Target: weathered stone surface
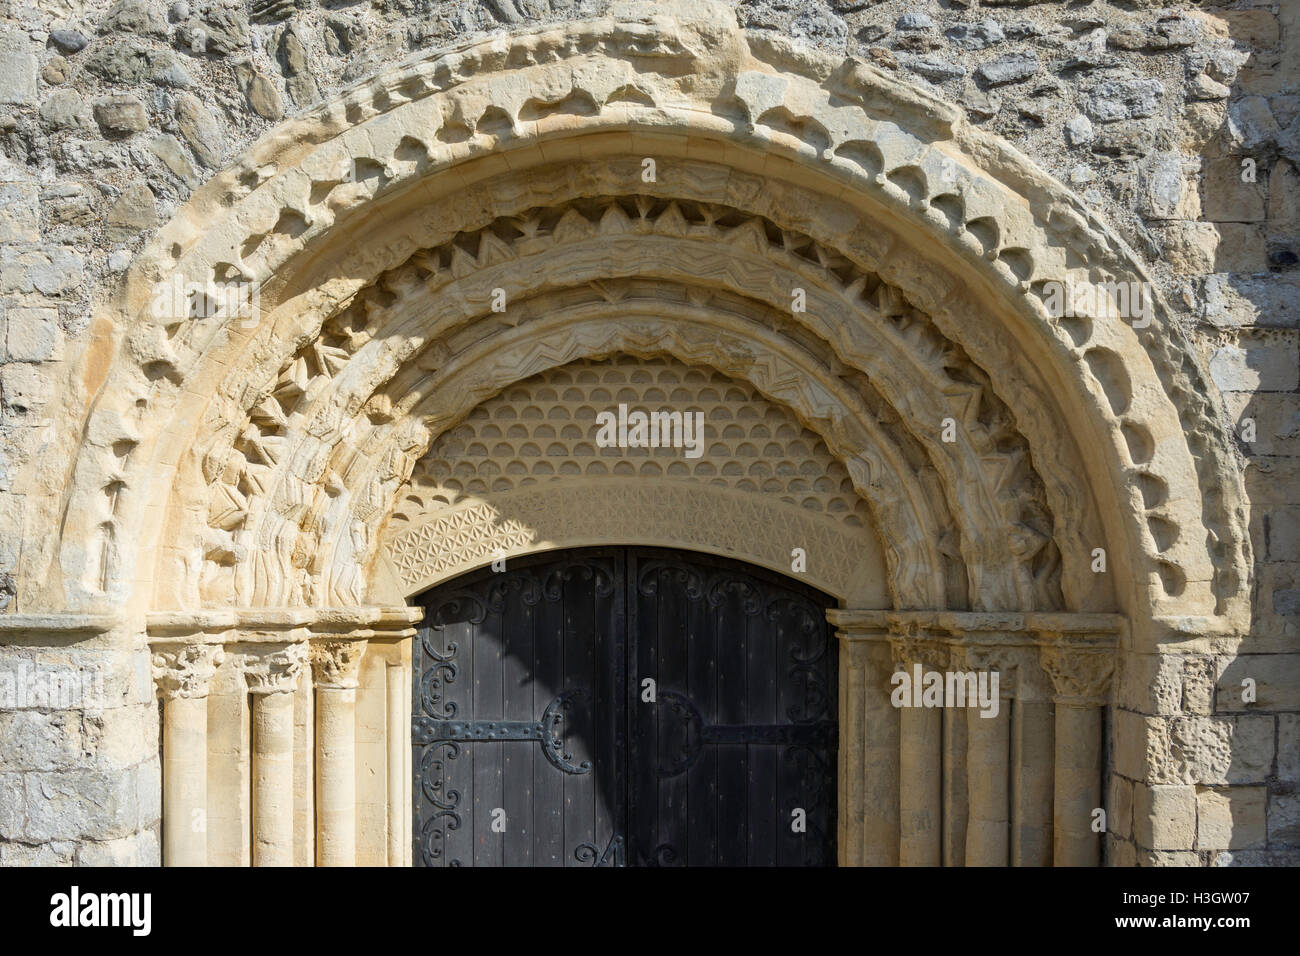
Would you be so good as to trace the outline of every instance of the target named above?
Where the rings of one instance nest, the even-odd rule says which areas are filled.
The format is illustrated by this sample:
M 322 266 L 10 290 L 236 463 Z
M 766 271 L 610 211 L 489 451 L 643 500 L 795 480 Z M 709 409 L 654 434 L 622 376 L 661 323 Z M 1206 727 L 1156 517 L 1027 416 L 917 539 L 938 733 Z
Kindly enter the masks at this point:
M 29 249 L 16 248 L 11 246 L 0 249 L 0 291 L 5 293 L 38 291 L 48 295 L 55 295 L 74 289 L 83 278 L 84 257 L 76 251 L 65 246 L 52 245 Z
M 1291 713 L 1278 715 L 1278 742 L 1277 765 L 1278 776 L 1280 780 L 1291 782 L 1300 782 L 1300 714 Z
M 1221 711 L 1247 711 L 1252 710 L 1297 712 L 1300 707 L 1300 655 L 1295 654 L 1272 654 L 1268 655 L 1242 655 L 1229 665 L 1219 679 L 1217 704 Z M 1256 701 L 1252 703 L 1242 700 L 1242 681 L 1248 678 L 1255 681 Z
M 592 342 L 560 321 L 573 304 L 537 280 L 612 304 L 630 301 L 592 263 L 673 269 L 679 258 L 702 270 L 681 296 L 639 287 L 654 311 L 688 300 L 693 318 L 647 319 L 619 343 L 749 370 L 825 432 L 830 457 L 788 494 L 800 510 L 836 494 L 864 531 L 915 502 L 939 517 L 888 538 L 914 576 L 944 583 L 909 605 L 1127 609 L 1112 723 L 1107 861 L 1132 866 L 1280 862 L 1294 827 L 1295 731 L 1294 655 L 1280 653 L 1300 636 L 1300 518 L 1295 343 L 1300 192 L 1288 156 L 1300 153 L 1292 22 L 1263 6 L 1234 10 L 1008 2 L 894 5 L 845 0 L 741 3 L 745 37 L 730 28 L 731 9 L 671 1 L 641 8 L 659 18 L 620 31 L 569 23 L 578 7 L 518 0 L 434 13 L 398 5 L 188 0 L 113 2 L 13 31 L 0 45 L 0 291 L 5 365 L 0 370 L 0 611 L 62 608 L 67 594 L 96 606 L 232 608 L 256 591 L 270 606 L 357 601 L 393 584 L 359 559 L 392 543 L 377 532 L 395 495 L 415 515 L 405 469 L 424 454 L 426 423 L 478 408 L 405 407 L 447 364 L 440 335 L 466 355 L 441 305 L 462 302 L 475 335 L 532 335 L 531 293 L 555 331 L 503 372 L 454 380 L 458 396 L 487 385 L 509 395 L 522 364 Z M 157 705 L 147 671 L 136 704 L 94 715 L 1 712 L 0 864 L 157 862 Z M 1178 311 L 1140 335 L 1076 318 L 1024 332 L 1038 302 L 1004 325 L 1003 306 L 1062 275 L 1143 277 Z M 264 279 L 268 314 L 282 288 L 304 297 L 256 332 L 210 324 L 153 329 L 143 320 L 152 282 L 177 270 L 197 279 Z M 786 299 L 711 325 L 721 295 L 789 294 L 788 260 L 807 262 L 803 286 L 858 282 L 870 320 L 835 296 L 797 319 Z M 782 340 L 790 323 L 812 365 L 787 368 L 738 332 L 748 322 Z M 249 768 L 212 762 L 216 802 L 247 818 Z M 633 152 L 586 159 L 598 123 L 630 124 Z M 1098 586 L 1075 539 L 1105 542 L 1117 573 Z M 953 448 L 926 444 L 934 421 L 979 419 Z M 420 321 L 432 341 L 416 340 L 388 325 L 392 298 Z M 156 541 L 139 540 L 138 502 L 171 516 Z M 495 284 L 509 286 L 510 320 L 473 310 Z M 862 189 L 889 215 L 859 222 L 850 191 Z M 738 478 L 766 484 L 767 436 Z M 912 344 L 868 371 L 859 366 L 891 336 Z M 584 463 L 539 435 L 539 463 Z M 910 462 L 906 496 L 883 482 L 894 459 Z M 722 506 L 697 511 L 682 533 L 717 527 Z M 422 302 L 406 298 L 451 271 L 457 284 Z M 602 499 L 573 518 L 640 513 Z M 1258 703 L 1230 698 L 1245 674 L 1259 678 Z M 246 687 L 211 710 L 238 723 Z M 659 182 L 647 191 L 635 161 L 659 157 Z M 987 297 L 952 276 L 973 271 L 1001 291 Z M 779 523 L 764 520 L 760 540 L 789 553 Z M 449 164 L 475 172 L 440 201 Z M 814 187 L 829 169 L 839 191 L 832 207 Z M 51 639 L 71 659 L 88 653 L 84 640 Z M 1249 157 L 1260 175 L 1247 189 L 1233 179 Z M 734 144 L 702 117 L 749 130 Z M 839 455 L 852 462 L 854 478 L 828 480 Z M 135 795 L 110 783 L 142 767 Z M 651 256 L 629 252 L 645 231 L 658 243 Z M 780 163 L 739 168 L 738 157 L 768 154 Z M 1188 616 L 1177 641 L 1159 636 L 1177 615 Z M 482 519 L 488 542 L 512 514 Z M 472 35 L 499 22 L 511 28 L 482 43 Z M 429 554 L 457 554 L 462 545 L 432 540 Z M 1248 444 L 1238 432 L 1249 417 L 1263 436 Z M 297 742 L 296 766 L 312 767 L 311 748 Z M 1024 364 L 1063 388 L 1048 395 Z M 971 293 L 953 318 L 938 305 Z M 882 445 L 895 432 L 920 447 Z M 1027 493 L 1022 476 L 1052 475 Z M 1120 533 L 1091 524 L 1102 510 Z M 461 48 L 436 62 L 429 48 Z
M 1132 79 L 1109 79 L 1101 81 L 1095 86 L 1086 102 L 1087 112 L 1095 122 L 1111 123 L 1123 120 L 1152 117 L 1157 112 L 1164 89 L 1162 82 L 1154 79 L 1136 78 Z
M 1300 383 L 1300 368 L 1298 364 L 1297 345 L 1293 344 L 1264 345 L 1248 348 L 1226 346 L 1216 351 L 1211 358 L 1210 371 L 1219 388 L 1226 391 L 1271 392 L 1292 392 Z
M 61 56 L 52 57 L 41 69 L 40 78 L 49 85 L 60 85 L 66 81 L 69 71 L 69 65 L 66 59 Z
M 85 102 L 78 92 L 69 89 L 53 91 L 41 105 L 40 114 L 42 122 L 52 129 L 90 128 L 90 114 Z
M 28 774 L 25 778 L 26 827 L 28 836 L 37 842 L 91 838 L 110 839 L 134 836 L 151 803 L 156 803 L 156 799 L 149 799 L 145 793 L 150 782 L 156 782 L 146 768 L 137 767 L 118 771 L 72 770 L 57 774 Z
M 46 188 L 41 195 L 42 206 L 52 226 L 84 226 L 94 221 L 96 217 L 94 203 L 94 197 L 88 188 L 78 183 L 62 183 Z
M 117 0 L 105 15 L 100 25 L 100 32 L 104 34 L 113 33 L 132 33 L 165 38 L 167 34 L 167 23 L 162 4 L 153 0 Z
M 1094 127 L 1087 117 L 1081 114 L 1076 114 L 1065 124 L 1065 134 L 1066 142 L 1071 146 L 1088 144 L 1094 137 Z
M 1257 222 L 1265 219 L 1265 185 L 1254 178 L 1249 165 L 1244 166 L 1240 158 L 1235 156 L 1207 161 L 1203 190 L 1204 218 L 1218 222 Z
M 1266 841 L 1266 815 L 1267 787 L 1236 787 L 1198 791 L 1197 796 L 1197 845 L 1199 850 L 1216 849 L 1248 849 L 1263 846 Z
M 0 104 L 7 104 L 23 106 L 36 104 L 37 99 L 37 60 L 30 53 L 0 49 Z
M 1205 319 L 1217 327 L 1255 326 L 1294 329 L 1300 327 L 1300 277 L 1292 276 L 1259 277 L 1249 276 L 1207 275 L 1204 280 L 1203 290 Z
M 59 49 L 66 53 L 76 53 L 83 49 L 89 41 L 83 34 L 76 30 L 70 29 L 57 29 L 50 31 L 49 38 Z
M 1212 717 L 1193 716 L 1174 719 L 1170 725 L 1171 757 L 1179 779 L 1187 783 L 1211 784 L 1262 783 L 1270 772 L 1274 754 L 1274 719 L 1268 716 Z
M 47 307 L 31 307 L 13 306 L 5 312 L 5 353 L 11 361 L 40 362 L 60 358 L 61 336 L 58 324 L 58 314 L 56 309 Z
M 106 133 L 129 133 L 142 131 L 149 126 L 149 118 L 143 103 L 133 95 L 125 94 L 116 94 L 99 98 L 94 105 L 95 120 Z
M 1134 787 L 1134 838 L 1139 847 L 1152 850 L 1189 850 L 1195 845 L 1196 791 L 1191 786 L 1147 785 L 1137 783 Z
M 125 85 L 133 85 L 150 78 L 154 78 L 173 65 L 174 61 L 169 51 L 154 49 L 139 40 L 114 38 L 97 42 L 86 55 L 85 66 L 87 71 L 107 82 Z
M 1201 275 L 1218 271 L 1219 260 L 1218 256 L 1220 232 L 1212 223 L 1179 221 L 1171 223 L 1159 232 L 1166 260 L 1174 272 L 1183 275 Z
M 217 121 L 198 98 L 188 93 L 180 93 L 176 99 L 176 118 L 180 132 L 200 162 L 211 168 L 219 168 L 224 148 L 224 136 Z
M 1199 211 L 1195 203 L 1196 191 L 1191 186 L 1189 172 L 1181 155 L 1174 153 L 1158 153 L 1148 158 L 1143 168 L 1141 201 L 1139 206 L 1144 216 L 1153 219 L 1194 219 Z
M 156 835 L 152 830 L 144 830 L 140 834 L 109 841 L 86 841 L 77 846 L 76 865 L 85 867 L 158 866 L 162 863 Z
M 989 86 L 1001 86 L 1023 81 L 1039 72 L 1040 65 L 1036 57 L 1031 54 L 1011 54 L 980 67 L 975 74 Z
M 0 183 L 0 243 L 21 243 L 38 241 L 40 237 L 37 192 L 34 184 L 24 183 Z
M 1228 122 L 1224 128 L 1225 147 L 1230 153 L 1257 152 L 1276 145 L 1280 130 L 1265 98 L 1260 96 L 1248 96 L 1233 101 L 1228 107 Z
M 278 89 L 266 76 L 257 71 L 245 60 L 236 66 L 236 73 L 241 88 L 252 111 L 265 119 L 276 121 L 283 117 L 283 105 Z
M 910 55 L 905 55 L 899 60 L 903 66 L 935 82 L 943 82 L 964 77 L 967 71 L 962 67 L 936 58 Z
M 106 218 L 108 236 L 114 241 L 128 241 L 134 238 L 141 232 L 149 229 L 157 224 L 157 216 L 155 206 L 155 198 L 151 190 L 143 184 L 135 184 L 124 189 L 118 199 L 109 207 Z
M 1278 792 L 1269 794 L 1268 803 L 1268 814 L 1267 831 L 1270 844 L 1286 846 L 1294 846 L 1300 843 L 1300 794 L 1292 792 Z
M 249 24 L 247 16 L 242 7 L 234 4 L 212 3 L 206 5 L 198 14 L 187 20 L 183 30 L 177 32 L 178 41 L 192 52 L 221 57 L 231 53 L 247 45 L 249 41 Z
M 178 179 L 191 188 L 198 184 L 200 177 L 180 142 L 170 134 L 162 134 L 150 141 L 149 148 Z
M 972 23 L 962 23 L 949 28 L 945 35 L 961 47 L 972 50 L 981 50 L 1005 40 L 1005 35 L 997 20 L 985 19 Z

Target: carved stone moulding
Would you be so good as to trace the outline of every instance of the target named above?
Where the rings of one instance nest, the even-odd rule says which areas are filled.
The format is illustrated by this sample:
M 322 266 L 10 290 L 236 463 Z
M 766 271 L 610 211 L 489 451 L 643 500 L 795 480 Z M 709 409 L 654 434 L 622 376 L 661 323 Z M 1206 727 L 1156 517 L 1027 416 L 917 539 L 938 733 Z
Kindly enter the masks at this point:
M 793 548 L 804 549 L 807 569 L 797 575 L 812 585 L 844 599 L 887 601 L 883 587 L 883 561 L 869 529 L 848 529 L 833 520 L 753 494 L 725 491 L 710 485 L 682 482 L 608 479 L 604 481 L 562 482 L 455 505 L 394 539 L 386 555 L 405 593 L 416 594 L 436 583 L 503 557 L 514 557 L 538 551 L 612 543 L 632 543 L 691 549 L 736 557 L 790 575 Z
M 1249 550 L 1240 477 L 1223 429 L 1182 427 L 1181 420 L 1215 422 L 1213 393 L 1191 349 L 1163 306 L 1147 330 L 1093 319 L 1067 327 L 1051 318 L 1041 300 L 1046 285 L 1079 275 L 1145 278 L 1137 261 L 1077 198 L 1003 144 L 965 123 L 960 110 L 858 62 L 839 63 L 782 38 L 742 32 L 725 4 L 620 5 L 618 16 L 495 38 L 414 61 L 346 93 L 341 101 L 285 125 L 194 195 L 131 269 L 117 322 L 126 330 L 89 416 L 60 434 L 95 436 L 80 449 L 55 443 L 48 453 L 76 463 L 63 526 L 78 532 L 48 553 L 65 571 L 64 589 L 76 607 L 124 600 L 156 552 L 164 514 L 182 511 L 207 488 L 198 463 L 183 459 L 199 418 L 193 396 L 212 396 L 259 332 L 222 318 L 180 323 L 146 315 L 153 283 L 171 276 L 258 284 L 266 306 L 261 328 L 306 337 L 377 277 L 431 246 L 494 220 L 493 205 L 533 167 L 571 165 L 528 189 L 591 192 L 572 178 L 583 159 L 620 154 L 633 170 L 642 156 L 657 156 L 667 173 L 656 189 L 689 189 L 671 175 L 672 160 L 701 154 L 725 167 L 711 192 L 856 263 L 875 267 L 992 377 L 992 387 L 1028 425 L 1025 434 L 1050 496 L 1060 501 L 1081 474 L 1103 520 L 1117 578 L 1138 582 L 1120 603 L 1145 617 L 1178 609 L 1209 616 L 1240 613 L 1249 599 Z M 242 554 L 275 554 L 288 585 L 260 601 L 319 602 L 310 552 L 292 540 L 300 519 L 319 513 L 332 540 L 355 534 L 357 552 L 369 546 L 342 504 L 316 500 L 312 487 L 293 475 L 280 487 L 295 520 L 274 516 Z M 363 453 L 378 462 L 420 450 L 421 438 L 399 419 L 392 443 L 366 445 Z M 183 504 L 175 510 L 156 507 L 154 473 L 175 468 Z M 1000 567 L 995 551 L 978 551 L 969 569 L 976 586 Z M 427 203 L 455 192 L 461 204 L 457 219 L 427 215 Z M 271 435 L 252 435 L 249 447 L 273 463 L 279 450 Z M 382 510 L 388 488 L 366 486 L 362 511 Z M 1140 509 L 1119 490 L 1142 484 L 1156 504 Z M 380 425 L 390 409 L 361 395 L 367 418 Z M 474 257 L 482 267 L 501 245 L 485 239 Z M 312 475 L 334 489 L 346 487 L 347 473 Z M 1077 567 L 1068 575 L 1076 598 L 1088 591 Z M 328 365 L 339 357 L 324 343 L 312 361 Z M 1051 455 L 1053 435 L 1065 435 L 1069 454 Z M 238 524 L 241 504 L 221 510 L 223 523 Z M 358 594 L 357 581 L 341 580 L 339 593 Z M 113 486 L 115 511 L 106 513 L 104 489 Z M 142 417 L 176 426 L 139 429 Z M 301 387 L 293 375 L 276 387 Z
M 897 664 L 919 663 L 935 669 L 997 669 L 1004 675 L 1000 693 L 1023 700 L 1056 700 L 1083 706 L 1101 706 L 1107 702 L 1117 653 L 1128 632 L 1128 619 L 1116 614 L 1053 612 L 1031 613 L 993 613 L 938 611 L 903 612 L 847 609 L 827 611 L 827 619 L 837 627 L 837 636 L 848 646 L 876 643 L 887 643 Z

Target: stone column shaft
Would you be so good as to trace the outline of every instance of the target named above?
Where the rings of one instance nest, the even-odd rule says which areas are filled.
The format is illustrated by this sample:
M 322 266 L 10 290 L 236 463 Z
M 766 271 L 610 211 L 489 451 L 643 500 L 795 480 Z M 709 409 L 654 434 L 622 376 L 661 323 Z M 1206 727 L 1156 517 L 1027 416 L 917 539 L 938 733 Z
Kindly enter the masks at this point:
M 887 643 L 879 641 L 869 644 L 864 655 L 863 714 L 862 731 L 864 735 L 862 772 L 865 778 L 863 792 L 863 842 L 862 864 L 869 866 L 898 866 L 900 850 L 899 790 L 900 784 L 900 711 L 891 705 L 889 680 L 892 669 L 892 656 Z
M 406 775 L 405 752 L 412 749 L 406 733 L 406 716 L 407 712 L 405 691 L 408 681 L 406 669 L 401 663 L 390 662 L 386 668 L 386 698 L 387 714 L 386 725 L 387 779 L 387 858 L 389 866 L 402 866 L 404 862 L 406 821 L 412 812 L 404 800 Z
M 921 699 L 921 688 L 915 687 L 899 709 L 899 864 L 903 866 L 942 866 L 943 830 L 943 775 L 942 770 L 944 710 L 940 707 L 915 706 L 915 701 Z M 911 624 L 891 623 L 889 640 L 894 661 L 906 672 L 912 684 L 927 671 L 943 671 L 949 659 L 949 649 L 921 628 Z M 893 685 L 894 674 L 890 684 L 900 693 L 907 685 Z
M 1012 714 L 1012 834 L 1011 865 L 1016 866 L 1050 866 L 1052 861 L 1053 834 L 1052 829 L 1054 795 L 1053 774 L 1054 759 L 1053 708 L 1049 702 L 1040 700 L 1016 700 Z
M 943 713 L 943 866 L 959 867 L 965 865 L 967 835 L 971 809 L 969 794 L 970 783 L 969 774 L 977 775 L 983 771 L 978 765 L 968 760 L 967 712 L 954 708 L 944 708 Z
M 901 709 L 900 718 L 899 798 L 900 810 L 900 844 L 899 863 L 903 866 L 937 866 L 941 865 L 942 781 L 941 768 L 942 710 L 910 707 Z
M 1053 863 L 1058 866 L 1098 866 L 1101 861 L 1101 834 L 1093 830 L 1094 812 L 1102 806 L 1102 748 L 1104 713 L 1114 661 L 1114 650 L 1072 647 L 1058 641 L 1056 645 L 1042 648 L 1042 662 L 1055 687 L 1054 795 L 1053 806 L 1054 824 Z
M 1011 700 L 1001 700 L 996 715 L 984 716 L 978 707 L 968 707 L 966 717 L 968 744 L 968 764 L 971 769 L 968 782 L 969 807 L 965 865 L 970 866 L 1007 866 L 1010 859 L 1010 797 L 1009 793 L 1010 763 L 1010 720 Z
M 245 676 L 252 699 L 251 728 L 253 756 L 252 769 L 253 865 L 258 866 L 292 866 L 294 862 L 293 818 L 294 792 L 294 692 L 306 655 L 304 645 L 298 644 L 255 653 L 246 666 Z
M 1101 707 L 1058 701 L 1056 705 L 1054 815 L 1054 863 L 1058 866 L 1098 866 L 1101 861 L 1101 835 L 1092 829 L 1094 811 L 1102 806 L 1102 744 L 1103 712 Z
M 224 658 L 222 647 L 213 645 L 186 645 L 180 648 L 161 651 L 153 656 L 155 682 L 163 701 L 163 761 L 163 859 L 166 866 L 204 866 L 207 862 L 207 697 L 211 680 Z
M 313 670 L 316 687 L 316 774 L 317 864 L 323 866 L 354 866 L 356 862 L 356 704 L 359 668 L 366 641 L 336 640 L 313 644 Z
M 989 634 L 968 634 L 960 655 L 964 670 L 975 676 L 974 688 L 965 683 L 965 718 L 967 742 L 969 820 L 967 824 L 965 866 L 1007 866 L 1010 861 L 1011 827 L 1011 715 L 1020 670 L 1018 652 Z M 984 701 L 990 705 L 986 711 Z

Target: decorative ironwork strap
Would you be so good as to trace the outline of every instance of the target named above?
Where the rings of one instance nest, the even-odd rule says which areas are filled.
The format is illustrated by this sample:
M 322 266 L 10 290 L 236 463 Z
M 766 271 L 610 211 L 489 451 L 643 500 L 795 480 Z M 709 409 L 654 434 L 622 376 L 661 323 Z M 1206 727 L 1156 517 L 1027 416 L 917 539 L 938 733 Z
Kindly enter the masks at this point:
M 824 721 L 787 724 L 705 725 L 701 712 L 687 696 L 671 691 L 660 691 L 660 699 L 670 709 L 682 715 L 686 726 L 685 741 L 676 760 L 667 767 L 661 766 L 658 773 L 662 777 L 676 776 L 688 770 L 698 758 L 707 744 L 741 744 L 796 745 L 811 748 L 825 747 L 834 742 L 837 728 L 833 722 Z
M 548 761 L 558 769 L 568 774 L 579 775 L 591 772 L 593 763 L 589 760 L 574 764 L 572 754 L 564 749 L 564 743 L 558 731 L 563 719 L 563 709 L 572 703 L 591 698 L 591 693 L 584 689 L 575 689 L 560 694 L 549 703 L 539 721 L 467 720 L 422 717 L 416 720 L 413 730 L 413 742 L 415 746 L 425 746 L 440 741 L 490 741 L 494 742 L 527 741 L 538 741 Z

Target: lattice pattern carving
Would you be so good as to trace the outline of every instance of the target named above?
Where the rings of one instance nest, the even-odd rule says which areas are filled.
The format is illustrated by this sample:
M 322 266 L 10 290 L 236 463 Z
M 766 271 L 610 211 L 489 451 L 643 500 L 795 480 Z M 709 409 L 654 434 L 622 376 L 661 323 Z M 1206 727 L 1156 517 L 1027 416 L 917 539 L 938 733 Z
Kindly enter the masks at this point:
M 446 432 L 417 464 L 402 492 L 385 534 L 392 563 L 410 592 L 504 553 L 521 554 L 545 544 L 609 542 L 670 543 L 716 553 L 739 555 L 788 571 L 793 547 L 807 551 L 810 575 L 839 594 L 852 588 L 864 554 L 875 551 L 869 509 L 856 493 L 847 471 L 816 434 L 803 427 L 788 410 L 770 403 L 749 386 L 710 369 L 691 367 L 670 358 L 619 357 L 575 362 L 532 377 L 477 407 L 462 424 Z M 630 410 L 700 412 L 705 416 L 704 454 L 692 460 L 679 448 L 600 448 L 596 442 L 598 412 L 615 410 L 621 402 Z

